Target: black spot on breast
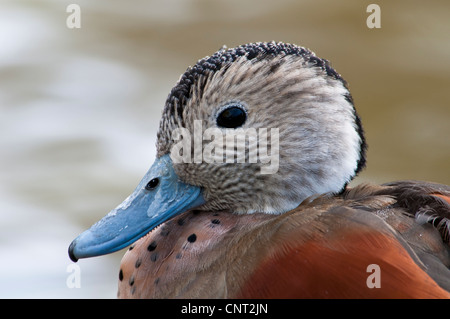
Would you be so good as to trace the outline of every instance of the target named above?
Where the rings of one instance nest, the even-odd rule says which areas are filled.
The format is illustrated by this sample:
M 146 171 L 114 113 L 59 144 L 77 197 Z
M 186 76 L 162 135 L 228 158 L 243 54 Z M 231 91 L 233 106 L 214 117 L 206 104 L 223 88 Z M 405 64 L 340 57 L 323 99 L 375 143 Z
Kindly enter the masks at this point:
M 130 278 L 129 283 L 130 286 L 133 286 L 134 284 L 134 276 L 133 274 Z
M 195 233 L 193 234 L 192 234 L 187 238 L 188 242 L 193 243 L 196 241 L 197 237 Z
M 154 240 L 147 248 L 148 251 L 154 251 L 156 249 L 157 245 L 157 244 Z
M 139 268 L 141 264 L 141 260 L 139 257 L 136 261 L 135 266 L 135 268 Z
M 218 219 L 215 219 L 211 220 L 212 225 L 213 224 L 217 224 L 215 225 L 220 224 L 220 220 Z
M 167 237 L 169 235 L 170 231 L 171 230 L 167 227 L 163 227 L 161 230 L 161 236 L 163 237 Z
M 154 262 L 156 261 L 158 257 L 158 253 L 156 252 L 154 253 L 152 253 L 150 257 L 150 260 Z
M 122 281 L 123 279 L 123 273 L 122 269 L 120 269 L 119 274 L 119 280 Z
M 157 285 L 158 285 L 159 281 L 160 283 L 160 278 L 159 277 L 155 279 L 154 284 Z

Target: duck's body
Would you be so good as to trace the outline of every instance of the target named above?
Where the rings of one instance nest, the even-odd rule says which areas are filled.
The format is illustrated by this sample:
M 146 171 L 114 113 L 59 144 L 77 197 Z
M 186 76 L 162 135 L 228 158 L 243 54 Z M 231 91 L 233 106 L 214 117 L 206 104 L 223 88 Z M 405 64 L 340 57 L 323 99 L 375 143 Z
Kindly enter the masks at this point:
M 256 214 L 238 215 L 225 211 L 216 212 L 190 211 L 175 218 L 157 228 L 134 244 L 123 258 L 120 272 L 118 297 L 123 298 L 446 298 L 450 297 L 450 259 L 449 250 L 431 221 L 419 224 L 411 213 L 417 209 L 416 203 L 422 202 L 422 213 L 441 211 L 450 212 L 450 188 L 435 184 L 412 182 L 402 182 L 389 186 L 358 186 L 338 196 L 323 196 L 303 202 L 298 208 L 282 215 Z M 379 287 L 374 281 L 379 274 Z M 447 196 L 446 201 L 437 194 Z
M 170 94 L 165 107 L 158 136 L 156 161 L 131 196 L 98 223 L 74 240 L 68 251 L 73 260 L 112 252 L 136 242 L 123 257 L 119 277 L 119 298 L 450 298 L 450 249 L 449 245 L 450 187 L 426 182 L 400 182 L 382 186 L 364 185 L 349 189 L 346 184 L 364 167 L 366 146 L 361 124 L 345 82 L 326 62 L 304 48 L 284 43 L 256 43 L 220 51 L 200 61 L 183 75 Z M 268 128 L 276 128 L 279 133 L 272 133 L 266 141 L 248 139 L 245 150 L 234 146 L 232 162 L 222 161 L 228 153 L 217 153 L 218 147 L 228 140 L 219 135 L 200 147 L 200 157 L 196 148 L 174 151 L 182 134 L 196 131 L 200 120 L 203 134 L 208 127 L 220 132 Z M 250 156 L 255 149 L 259 152 L 265 143 L 269 144 L 270 154 L 276 154 L 274 170 L 267 172 L 267 161 L 250 162 Z M 212 145 L 216 146 L 212 163 L 205 151 Z

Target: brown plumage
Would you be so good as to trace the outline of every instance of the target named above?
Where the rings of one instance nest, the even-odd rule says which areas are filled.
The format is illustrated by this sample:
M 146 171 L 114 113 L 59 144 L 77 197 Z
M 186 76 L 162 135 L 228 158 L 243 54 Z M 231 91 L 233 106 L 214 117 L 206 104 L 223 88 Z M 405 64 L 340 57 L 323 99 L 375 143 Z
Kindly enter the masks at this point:
M 211 56 L 200 60 L 185 72 L 170 93 L 164 108 L 157 139 L 157 158 L 132 195 L 104 218 L 74 240 L 68 250 L 72 260 L 109 253 L 134 243 L 125 255 L 120 268 L 118 297 L 123 298 L 450 298 L 450 187 L 426 182 L 404 181 L 378 186 L 365 184 L 348 189 L 347 184 L 365 165 L 366 143 L 361 123 L 345 81 L 327 62 L 306 49 L 295 45 L 271 42 L 249 44 L 230 49 L 223 48 Z M 242 132 L 246 134 L 263 129 L 271 129 L 267 139 L 252 139 L 250 133 L 243 149 L 236 146 L 219 152 L 228 137 L 219 134 Z M 267 160 L 250 161 L 252 153 L 260 155 L 265 142 L 271 155 L 270 168 L 275 168 L 267 173 Z M 204 138 L 198 150 L 195 146 L 196 130 L 200 127 L 198 134 Z M 187 141 L 189 147 L 178 149 L 180 140 Z M 204 139 L 206 132 L 215 132 L 214 138 Z M 193 134 L 184 140 L 185 132 Z
M 133 245 L 125 255 L 121 263 L 118 297 L 123 298 L 450 298 L 450 259 L 448 243 L 444 243 L 441 237 L 448 233 L 450 201 L 441 200 L 442 196 L 450 197 L 450 187 L 422 182 L 407 181 L 383 186 L 363 185 L 347 190 L 340 196 L 321 196 L 304 201 L 298 208 L 281 215 L 258 214 L 238 215 L 225 211 L 216 212 L 194 211 L 187 212 L 158 227 Z M 432 222 L 421 224 L 416 221 L 413 213 L 421 201 L 424 215 L 439 216 L 447 223 L 446 231 L 441 236 Z M 380 267 L 381 288 L 368 288 L 366 281 L 370 274 L 366 268 L 373 263 Z M 196 238 L 193 243 L 189 239 L 194 233 Z

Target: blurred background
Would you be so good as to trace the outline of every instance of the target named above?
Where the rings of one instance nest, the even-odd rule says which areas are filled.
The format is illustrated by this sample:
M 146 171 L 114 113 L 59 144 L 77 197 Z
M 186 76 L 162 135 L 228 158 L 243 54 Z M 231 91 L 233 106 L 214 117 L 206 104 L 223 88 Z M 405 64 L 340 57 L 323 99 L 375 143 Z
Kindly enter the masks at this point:
M 156 131 L 164 102 L 171 88 L 188 66 L 225 45 L 231 47 L 249 42 L 276 40 L 298 44 L 312 49 L 318 56 L 328 59 L 348 83 L 364 125 L 369 146 L 368 167 L 354 182 L 386 182 L 399 179 L 420 179 L 450 184 L 450 1 L 380 1 L 285 0 L 273 1 L 251 0 L 183 0 L 87 1 L 2 0 L 0 4 L 0 298 L 115 298 L 120 260 L 124 250 L 108 256 L 78 261 L 81 288 L 69 288 L 66 282 L 72 271 L 67 252 L 68 245 L 78 234 L 107 213 L 130 194 L 154 160 Z M 69 29 L 66 25 L 67 5 L 77 3 L 81 9 L 81 29 Z M 368 29 L 366 7 L 373 2 L 381 6 L 381 29 Z

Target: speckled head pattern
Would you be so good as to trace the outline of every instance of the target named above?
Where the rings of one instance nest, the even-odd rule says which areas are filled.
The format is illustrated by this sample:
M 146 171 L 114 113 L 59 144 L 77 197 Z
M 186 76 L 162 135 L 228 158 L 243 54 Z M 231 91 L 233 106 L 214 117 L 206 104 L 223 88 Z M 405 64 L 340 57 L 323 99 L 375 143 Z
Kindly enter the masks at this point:
M 290 44 L 272 42 L 247 44 L 231 49 L 223 48 L 211 56 L 200 60 L 183 74 L 169 95 L 161 119 L 157 142 L 157 157 L 168 154 L 175 143 L 172 133 L 178 128 L 185 128 L 190 132 L 194 132 L 194 121 L 201 120 L 202 129 L 217 127 L 217 118 L 218 110 L 231 103 L 239 103 L 245 110 L 247 117 L 242 129 L 277 128 L 279 132 L 279 168 L 275 174 L 260 174 L 261 163 L 174 163 L 175 171 L 181 180 L 192 185 L 201 186 L 207 203 L 203 208 L 216 210 L 227 209 L 240 213 L 262 212 L 271 213 L 281 213 L 294 208 L 307 197 L 317 193 L 338 192 L 365 166 L 365 141 L 360 121 L 354 108 L 352 98 L 342 77 L 324 60 L 305 48 Z

